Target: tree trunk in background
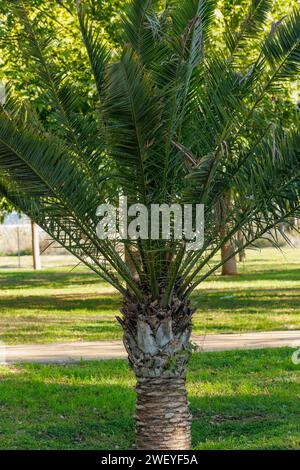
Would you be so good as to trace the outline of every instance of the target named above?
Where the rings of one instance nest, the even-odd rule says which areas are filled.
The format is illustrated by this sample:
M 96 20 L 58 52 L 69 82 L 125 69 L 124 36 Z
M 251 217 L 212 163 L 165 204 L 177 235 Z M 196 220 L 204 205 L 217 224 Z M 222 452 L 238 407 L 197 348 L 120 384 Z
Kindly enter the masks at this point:
M 189 412 L 185 382 L 187 365 L 191 352 L 190 342 L 192 311 L 188 300 L 176 296 L 176 288 L 171 304 L 166 310 L 161 308 L 158 301 L 151 302 L 151 296 L 145 295 L 145 302 L 139 303 L 130 292 L 124 300 L 122 310 L 123 318 L 119 319 L 124 331 L 124 344 L 129 356 L 129 362 L 137 377 L 136 432 L 137 450 L 186 450 L 191 448 L 191 417 Z
M 238 273 L 237 267 L 236 256 L 232 256 L 231 258 L 222 265 L 222 275 L 237 275 Z M 233 253 L 234 253 L 235 249 L 233 243 L 230 241 L 224 245 L 221 250 L 221 254 L 222 260 L 226 259 L 229 256 Z
M 33 266 L 34 270 L 40 270 L 41 268 L 40 250 L 39 239 L 39 230 L 37 225 L 32 221 L 31 223 L 32 235 L 32 246 Z
M 223 263 L 222 268 L 222 275 L 238 275 L 236 256 L 232 256 L 229 260 Z M 222 261 L 235 252 L 235 246 L 233 240 L 230 240 L 222 246 L 221 251 L 221 257 Z M 224 215 L 223 215 L 225 221 L 231 208 L 232 206 L 231 197 L 231 193 L 230 191 L 225 194 L 224 201 L 224 209 L 223 207 Z M 221 233 L 222 237 L 225 237 L 227 233 L 226 227 L 223 228 Z
M 239 261 L 241 262 L 245 262 L 246 260 L 246 254 L 245 249 L 242 249 L 239 253 Z M 244 243 L 244 239 L 243 235 L 241 231 L 238 231 L 238 236 L 239 246 L 242 246 Z

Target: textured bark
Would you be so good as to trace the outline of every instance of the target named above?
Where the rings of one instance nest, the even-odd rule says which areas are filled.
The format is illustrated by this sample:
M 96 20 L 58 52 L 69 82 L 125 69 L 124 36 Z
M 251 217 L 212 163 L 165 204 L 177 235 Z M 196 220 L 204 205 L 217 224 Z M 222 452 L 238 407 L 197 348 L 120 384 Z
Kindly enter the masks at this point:
M 129 361 L 137 377 L 137 399 L 136 418 L 137 448 L 145 450 L 168 449 L 178 449 L 182 450 L 190 448 L 190 418 L 185 387 L 186 369 L 191 352 L 190 338 L 191 330 L 191 321 L 193 312 L 187 299 L 180 297 L 178 287 L 176 285 L 171 303 L 167 308 L 160 307 L 159 299 L 153 301 L 150 294 L 145 293 L 145 303 L 138 302 L 130 292 L 124 300 L 121 312 L 124 317 L 118 318 L 124 330 L 124 344 L 128 353 Z
M 237 257 L 233 256 L 230 259 L 223 263 L 222 268 L 222 275 L 237 275 L 238 273 L 236 258 Z M 229 256 L 233 254 L 235 250 L 232 242 L 230 240 L 229 242 L 223 245 L 221 250 L 221 254 L 222 260 L 224 260 Z
M 190 429 L 191 420 L 188 405 L 184 378 L 172 378 L 166 379 L 154 378 L 146 379 L 138 378 L 136 390 L 137 394 L 136 419 L 137 441 L 137 448 L 140 450 L 189 450 L 191 446 Z

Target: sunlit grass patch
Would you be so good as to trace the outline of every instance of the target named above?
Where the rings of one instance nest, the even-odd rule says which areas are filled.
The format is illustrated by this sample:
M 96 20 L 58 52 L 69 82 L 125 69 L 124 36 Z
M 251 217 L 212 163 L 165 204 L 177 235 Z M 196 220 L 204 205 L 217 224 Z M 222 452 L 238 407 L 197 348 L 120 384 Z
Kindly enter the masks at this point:
M 25 271 L 0 270 L 0 339 L 10 344 L 17 343 L 39 343 L 73 341 L 88 341 L 118 339 L 122 338 L 122 331 L 115 317 L 119 312 L 121 297 L 107 284 L 102 282 L 92 273 L 82 266 L 71 272 L 70 268 L 64 267 L 49 268 L 41 272 Z M 218 273 L 203 283 L 193 295 L 192 300 L 197 309 L 194 319 L 194 333 L 222 333 L 256 331 L 300 329 L 300 249 L 284 248 L 284 254 L 274 249 L 266 248 L 260 251 L 247 251 L 247 262 L 239 265 L 239 276 L 223 277 Z
M 0 449 L 132 449 L 134 444 L 134 408 L 135 402 L 134 377 L 125 360 L 113 361 L 85 362 L 74 365 L 46 365 L 30 364 L 15 366 L 0 366 L 0 418 L 1 422 Z M 194 354 L 190 363 L 187 382 L 193 420 L 192 431 L 194 449 L 300 449 L 300 411 L 299 407 L 300 365 L 293 365 L 291 358 L 293 349 L 273 349 L 256 351 L 230 351 L 226 352 Z

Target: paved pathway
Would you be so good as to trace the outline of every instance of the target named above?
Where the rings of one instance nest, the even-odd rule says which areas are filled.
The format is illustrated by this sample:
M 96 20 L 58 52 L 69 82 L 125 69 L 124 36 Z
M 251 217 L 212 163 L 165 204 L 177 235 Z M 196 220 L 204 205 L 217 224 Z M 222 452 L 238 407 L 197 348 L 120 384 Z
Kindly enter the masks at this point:
M 81 360 L 112 359 L 125 358 L 126 354 L 123 345 L 121 341 L 101 341 L 97 342 L 82 342 L 54 343 L 42 345 L 14 345 L 6 346 L 5 351 L 0 351 L 0 356 L 5 352 L 5 361 L 8 363 L 29 362 L 52 363 L 64 363 L 77 362 Z M 298 331 L 258 332 L 254 333 L 197 336 L 192 337 L 193 342 L 197 344 L 199 350 L 206 351 L 218 351 L 240 349 L 254 349 L 284 347 L 300 347 L 300 330 Z

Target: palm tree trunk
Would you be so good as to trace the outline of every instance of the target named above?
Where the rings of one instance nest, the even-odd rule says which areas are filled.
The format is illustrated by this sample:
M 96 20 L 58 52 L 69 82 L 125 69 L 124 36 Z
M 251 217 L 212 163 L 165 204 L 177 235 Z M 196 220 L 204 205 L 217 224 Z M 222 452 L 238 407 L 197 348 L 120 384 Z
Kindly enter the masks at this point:
M 186 450 L 191 448 L 191 419 L 188 406 L 186 387 L 186 370 L 191 351 L 190 340 L 192 311 L 188 300 L 180 298 L 174 293 L 171 305 L 165 309 L 161 308 L 158 300 L 153 301 L 146 294 L 144 303 L 140 303 L 130 294 L 124 299 L 122 311 L 123 317 L 118 319 L 124 330 L 124 344 L 128 354 L 129 362 L 135 373 L 137 379 L 136 432 L 137 450 Z
M 136 417 L 137 449 L 142 450 L 187 450 L 191 448 L 191 442 L 190 429 L 191 419 L 189 411 L 185 383 L 185 379 L 179 377 L 165 378 L 144 378 L 138 377 L 136 390 L 137 394 Z
M 236 256 L 232 256 L 232 255 L 235 251 L 234 246 L 232 241 L 228 242 L 222 246 L 221 253 L 222 260 L 224 260 L 228 257 L 231 256 L 231 258 L 224 262 L 222 266 L 222 275 L 237 275 L 238 273 L 237 267 Z
M 241 262 L 245 262 L 246 260 L 246 253 L 244 247 L 239 253 L 239 261 Z M 243 246 L 244 242 L 244 239 L 243 235 L 241 231 L 238 231 L 238 241 L 240 246 Z

